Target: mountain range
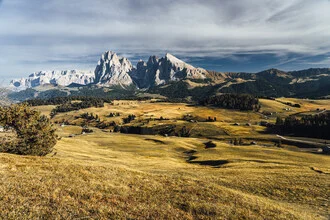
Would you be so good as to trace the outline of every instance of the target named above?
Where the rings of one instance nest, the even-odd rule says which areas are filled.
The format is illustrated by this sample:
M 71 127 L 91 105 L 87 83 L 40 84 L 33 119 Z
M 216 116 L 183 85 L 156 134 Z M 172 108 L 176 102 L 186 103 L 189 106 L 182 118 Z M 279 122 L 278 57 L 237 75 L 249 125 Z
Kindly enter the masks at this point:
M 139 91 L 146 91 L 168 96 L 177 96 L 181 98 L 185 96 L 201 96 L 210 95 L 218 93 L 248 93 L 260 96 L 273 96 L 316 97 L 325 97 L 330 95 L 330 68 L 318 68 L 288 72 L 275 69 L 271 69 L 256 73 L 246 73 L 222 72 L 208 71 L 204 69 L 195 67 L 183 61 L 168 53 L 164 57 L 150 56 L 147 62 L 140 60 L 134 67 L 128 58 L 118 56 L 115 52 L 108 51 L 103 54 L 98 62 L 94 71 L 80 71 L 76 70 L 64 71 L 42 71 L 30 74 L 29 77 L 11 81 L 10 86 L 13 90 L 23 90 L 29 88 L 36 88 L 47 85 L 66 87 L 96 86 L 97 87 L 112 87 L 124 89 L 133 88 Z
M 207 71 L 203 69 L 194 67 L 188 64 L 168 53 L 163 58 L 159 58 L 156 56 L 151 56 L 147 62 L 140 60 L 135 67 L 132 64 L 126 57 L 120 57 L 115 53 L 111 51 L 106 51 L 101 57 L 96 67 L 94 72 L 90 71 L 80 71 L 76 70 L 66 71 L 42 71 L 30 74 L 28 78 L 24 78 L 11 81 L 10 86 L 12 88 L 21 89 L 32 88 L 48 84 L 63 86 L 68 86 L 72 84 L 84 85 L 93 84 L 104 86 L 112 86 L 119 85 L 124 87 L 134 85 L 139 89 L 143 89 L 166 84 L 172 81 L 176 81 L 184 79 L 202 79 L 206 78 Z

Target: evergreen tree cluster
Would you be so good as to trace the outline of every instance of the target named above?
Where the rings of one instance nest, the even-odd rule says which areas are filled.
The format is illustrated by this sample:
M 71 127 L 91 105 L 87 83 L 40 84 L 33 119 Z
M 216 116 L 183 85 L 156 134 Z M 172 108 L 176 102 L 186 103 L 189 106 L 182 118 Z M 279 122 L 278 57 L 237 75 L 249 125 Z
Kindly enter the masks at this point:
M 120 115 L 120 113 L 116 112 L 118 113 L 114 112 L 115 113 L 111 112 L 108 116 L 109 117 L 119 117 Z
M 55 133 L 56 129 L 52 125 L 47 117 L 43 115 L 38 111 L 34 110 L 30 108 L 25 104 L 19 104 L 8 107 L 0 107 L 0 124 L 4 125 L 8 129 L 15 133 L 16 137 L 11 140 L 0 143 L 0 152 L 10 153 L 22 155 L 27 155 L 44 156 L 51 152 L 57 141 L 57 136 Z
M 276 127 L 279 132 L 285 134 L 292 134 L 300 136 L 311 137 L 319 138 L 330 139 L 330 113 L 329 112 L 322 114 L 310 115 L 304 116 L 300 119 L 293 116 L 290 116 L 284 119 L 284 120 L 280 118 L 277 118 L 276 123 Z
M 88 134 L 95 132 L 94 131 L 86 126 L 85 125 L 82 129 L 82 134 L 85 134 L 83 133 Z
M 97 98 L 87 98 L 89 99 L 79 102 L 67 102 L 63 104 L 61 104 L 54 108 L 51 113 L 51 117 L 53 117 L 58 113 L 60 113 L 74 111 L 82 109 L 90 108 L 91 107 L 95 107 L 99 108 L 100 107 L 104 107 L 104 100 Z
M 252 110 L 257 111 L 259 111 L 260 107 L 259 100 L 255 97 L 251 95 L 245 94 L 221 94 L 223 95 L 219 95 L 206 98 L 205 99 L 200 101 L 200 104 L 205 106 L 209 106 L 209 105 L 222 108 L 231 109 L 238 109 L 244 111 Z
M 85 119 L 90 121 L 93 120 L 99 120 L 99 117 L 96 113 L 95 115 L 92 113 L 87 113 L 89 112 L 85 113 L 84 113 L 79 116 L 76 116 L 76 119 L 79 118 Z
M 114 129 L 117 125 L 117 123 L 113 121 L 111 122 L 101 121 L 99 122 L 94 126 L 100 129 L 105 129 L 110 127 L 114 127 Z
M 24 102 L 32 106 L 51 105 L 60 105 L 70 103 L 73 101 L 92 102 L 97 102 L 102 103 L 100 102 L 111 103 L 112 101 L 112 100 L 108 98 L 91 97 L 83 96 L 69 96 L 65 97 L 57 97 L 46 99 L 31 99 Z
M 134 114 L 130 114 L 130 115 L 127 116 L 129 117 L 123 118 L 123 123 L 126 124 L 130 123 L 131 121 L 135 120 L 136 116 Z

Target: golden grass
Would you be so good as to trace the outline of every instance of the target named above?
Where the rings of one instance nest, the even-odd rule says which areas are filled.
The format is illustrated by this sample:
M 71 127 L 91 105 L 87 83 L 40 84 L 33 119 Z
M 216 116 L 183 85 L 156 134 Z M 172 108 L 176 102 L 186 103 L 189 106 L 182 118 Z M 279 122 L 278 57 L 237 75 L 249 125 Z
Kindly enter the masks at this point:
M 234 110 L 223 109 L 208 107 L 196 106 L 192 106 L 182 103 L 155 103 L 148 101 L 115 101 L 113 105 L 107 104 L 102 108 L 89 108 L 67 113 L 61 113 L 56 116 L 53 121 L 69 120 L 71 122 L 79 122 L 79 119 L 75 121 L 75 116 L 88 112 L 100 115 L 101 120 L 110 122 L 114 121 L 118 124 L 122 124 L 122 118 L 126 117 L 130 114 L 137 115 L 137 120 L 131 125 L 141 125 L 140 121 L 145 121 L 147 119 L 158 119 L 161 117 L 171 119 L 168 121 L 151 121 L 145 126 L 153 126 L 161 124 L 169 124 L 184 125 L 190 128 L 194 128 L 194 134 L 197 135 L 209 136 L 226 133 L 232 136 L 254 136 L 265 131 L 265 127 L 259 126 L 260 121 L 267 121 L 275 124 L 276 116 L 285 117 L 302 112 L 313 111 L 318 108 L 323 109 L 330 109 L 330 100 L 315 100 L 293 99 L 282 98 L 277 101 L 274 100 L 260 99 L 261 107 L 260 113 L 252 112 L 245 112 Z M 191 115 L 199 120 L 204 120 L 210 117 L 212 118 L 217 117 L 217 122 L 213 123 L 208 123 L 202 122 L 197 125 L 186 123 L 180 120 L 186 115 Z M 302 108 L 294 108 L 279 102 L 290 102 L 294 104 L 300 104 Z M 264 112 L 277 112 L 266 120 L 261 113 Z M 105 117 L 111 113 L 121 113 L 121 116 L 109 118 Z M 43 112 L 48 113 L 50 107 L 38 107 Z M 241 126 L 234 126 L 235 123 L 239 123 Z M 290 111 L 286 111 L 285 108 L 290 108 Z M 245 125 L 250 124 L 250 126 Z
M 35 109 L 41 112 L 43 115 L 50 116 L 51 111 L 57 106 L 54 105 L 44 105 L 46 106 L 42 106 L 32 107 Z
M 58 114 L 53 120 L 67 119 L 74 122 L 76 116 L 86 112 L 97 114 L 105 121 L 120 120 L 129 114 L 136 114 L 139 120 L 150 118 L 167 117 L 170 121 L 151 121 L 149 125 L 164 123 L 174 123 L 180 126 L 194 127 L 192 132 L 212 134 L 221 130 L 234 137 L 264 137 L 265 141 L 255 146 L 232 146 L 229 142 L 213 141 L 218 147 L 206 150 L 204 144 L 208 139 L 133 135 L 114 133 L 107 133 L 95 128 L 92 134 L 81 135 L 81 126 L 58 126 L 58 134 L 61 138 L 53 153 L 43 158 L 0 154 L 0 219 L 328 219 L 330 215 L 330 156 L 291 151 L 267 146 L 267 136 L 260 133 L 265 129 L 255 124 L 263 119 L 259 113 L 234 111 L 221 109 L 191 106 L 185 104 L 155 103 L 135 101 L 119 101 L 112 105 L 107 105 L 103 108 L 93 108 L 72 112 Z M 285 105 L 273 100 L 261 100 L 262 110 L 281 112 Z M 217 122 L 188 123 L 180 120 L 186 113 L 198 118 L 217 117 Z M 303 100 L 301 110 L 313 109 L 315 105 Z M 111 112 L 120 112 L 122 116 L 114 118 L 105 117 Z M 51 111 L 51 106 L 37 107 L 45 114 Z M 316 103 L 324 106 L 330 103 L 321 101 Z M 69 138 L 72 133 L 78 136 Z M 294 104 L 300 100 L 291 100 Z M 241 126 L 234 126 L 237 121 Z M 245 126 L 249 122 L 253 126 Z
M 300 110 L 298 111 L 315 111 L 317 108 L 322 109 L 326 109 L 330 110 L 330 101 L 328 100 L 315 100 L 305 99 L 287 98 L 280 98 L 276 100 L 278 100 L 284 102 L 290 102 L 294 104 L 300 104 L 301 106 Z
M 265 129 L 257 125 L 262 119 L 260 114 L 253 112 L 243 112 L 236 110 L 231 110 L 197 106 L 192 106 L 182 103 L 154 103 L 143 101 L 115 101 L 113 105 L 107 104 L 102 108 L 89 108 L 67 113 L 60 113 L 54 117 L 53 121 L 69 120 L 71 122 L 79 122 L 73 118 L 87 112 L 95 114 L 98 114 L 103 121 L 114 121 L 118 124 L 122 124 L 122 118 L 126 117 L 131 114 L 137 115 L 137 121 L 143 121 L 147 119 L 158 119 L 161 117 L 171 119 L 168 121 L 152 121 L 146 126 L 152 126 L 160 124 L 175 124 L 180 125 L 184 121 L 180 121 L 184 116 L 189 114 L 198 119 L 205 120 L 209 117 L 213 118 L 217 117 L 217 122 L 213 123 L 199 123 L 198 125 L 186 123 L 185 125 L 191 128 L 195 127 L 196 133 L 201 133 L 207 136 L 208 133 L 212 134 L 217 133 L 213 131 L 224 131 L 232 135 L 237 135 L 256 134 L 256 131 L 261 131 Z M 111 113 L 120 113 L 122 116 L 109 118 L 105 117 Z M 239 123 L 243 126 L 234 126 L 233 123 Z M 245 126 L 248 122 L 253 126 Z M 198 132 L 198 130 L 202 131 L 206 132 Z
M 0 154 L 0 173 L 1 177 L 0 192 L 0 218 L 54 218 L 121 219 L 127 218 L 142 219 L 148 218 L 159 219 L 326 219 L 330 214 L 328 207 L 329 203 L 330 158 L 325 156 L 309 154 L 259 146 L 232 146 L 228 143 L 218 142 L 216 149 L 204 149 L 204 139 L 130 135 L 107 133 L 97 130 L 94 134 L 77 136 L 73 138 L 65 138 L 69 133 L 62 131 L 63 137 L 56 146 L 56 155 L 52 154 L 45 158 Z M 195 150 L 197 158 L 188 163 L 185 151 Z M 322 172 L 316 172 L 313 168 Z

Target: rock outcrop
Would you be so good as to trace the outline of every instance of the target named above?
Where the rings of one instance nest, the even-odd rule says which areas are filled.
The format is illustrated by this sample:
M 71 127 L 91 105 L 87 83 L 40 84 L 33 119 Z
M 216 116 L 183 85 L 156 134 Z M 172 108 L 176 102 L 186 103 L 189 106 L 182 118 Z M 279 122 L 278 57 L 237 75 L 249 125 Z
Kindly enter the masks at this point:
M 130 61 L 126 58 L 122 57 L 118 57 L 117 54 L 111 51 L 108 51 L 102 55 L 100 60 L 95 70 L 95 83 L 109 86 L 114 85 L 118 85 L 127 86 L 133 84 L 133 82 L 129 74 L 133 69 L 133 67 Z
M 28 78 L 24 78 L 13 80 L 10 83 L 10 87 L 18 90 L 23 89 L 36 87 L 48 84 L 63 86 L 68 86 L 73 83 L 81 85 L 86 85 L 94 82 L 94 75 L 92 71 L 65 70 L 67 71 L 43 71 L 37 72 L 30 74 Z
M 54 85 L 67 86 L 71 84 L 85 85 L 93 83 L 102 86 L 112 86 L 119 85 L 123 87 L 134 85 L 138 88 L 142 89 L 160 85 L 166 84 L 172 81 L 176 81 L 184 79 L 206 79 L 207 71 L 203 69 L 194 67 L 177 58 L 170 54 L 166 54 L 162 59 L 152 55 L 147 62 L 140 60 L 134 68 L 132 64 L 126 57 L 120 57 L 115 53 L 111 51 L 106 51 L 101 57 L 95 69 L 94 74 L 90 71 L 86 72 L 73 70 L 71 71 L 42 71 L 32 74 L 27 78 L 18 79 L 11 82 L 11 87 L 13 88 L 20 89 L 31 88 L 43 85 L 50 84 Z
M 166 84 L 172 81 L 177 81 L 179 80 L 192 78 L 195 79 L 204 79 L 207 72 L 206 70 L 194 67 L 177 58 L 170 54 L 166 54 L 164 58 L 159 58 L 155 56 L 150 57 L 147 63 L 143 61 L 139 61 L 136 68 L 131 75 L 132 78 L 139 88 L 147 88 L 159 85 Z
M 141 60 L 137 64 L 135 68 L 132 65 L 130 61 L 126 58 L 118 57 L 116 53 L 109 51 L 102 55 L 95 71 L 95 83 L 103 85 L 122 85 L 126 86 L 134 84 L 139 88 L 148 88 L 157 85 L 165 84 L 171 81 L 176 81 L 187 78 L 204 79 L 207 72 L 206 70 L 194 67 L 177 58 L 170 54 L 166 54 L 164 58 L 159 58 L 151 55 L 147 63 Z

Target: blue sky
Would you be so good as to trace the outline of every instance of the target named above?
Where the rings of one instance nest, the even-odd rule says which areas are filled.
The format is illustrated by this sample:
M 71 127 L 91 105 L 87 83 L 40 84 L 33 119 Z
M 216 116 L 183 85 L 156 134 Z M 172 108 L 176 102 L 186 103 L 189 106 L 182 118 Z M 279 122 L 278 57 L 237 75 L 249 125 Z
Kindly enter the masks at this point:
M 270 68 L 277 68 L 285 70 L 301 69 L 313 67 L 330 67 L 330 0 L 324 0 L 164 0 L 160 1 L 152 0 L 45 0 L 0 0 L 0 79 L 16 78 L 26 76 L 30 73 L 41 70 L 90 69 L 94 69 L 102 52 L 109 50 L 116 51 L 119 55 L 126 56 L 134 63 L 140 58 L 145 59 L 150 55 L 162 56 L 168 52 L 196 66 L 202 67 L 210 70 L 255 72 Z

